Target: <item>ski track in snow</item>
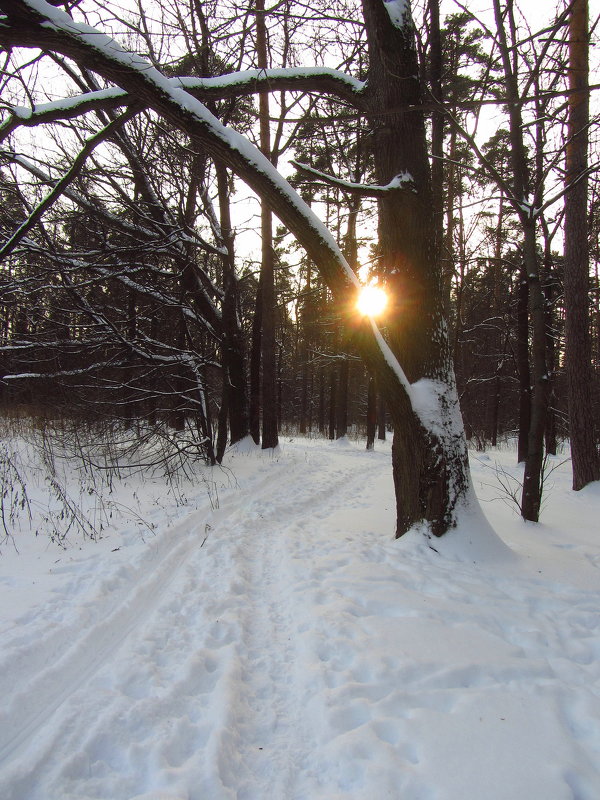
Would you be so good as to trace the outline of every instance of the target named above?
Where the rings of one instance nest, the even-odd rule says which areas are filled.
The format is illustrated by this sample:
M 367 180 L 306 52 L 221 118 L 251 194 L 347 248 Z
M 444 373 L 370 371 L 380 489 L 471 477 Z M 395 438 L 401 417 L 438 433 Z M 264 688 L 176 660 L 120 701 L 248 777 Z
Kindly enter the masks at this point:
M 389 454 L 323 446 L 290 448 L 281 459 L 252 456 L 260 464 L 238 487 L 221 493 L 221 509 L 205 506 L 158 536 L 129 563 L 125 549 L 100 568 L 95 558 L 64 571 L 67 588 L 8 632 L 0 668 L 10 689 L 0 719 L 0 797 L 11 800 L 371 800 L 388 797 L 400 800 L 596 800 L 600 793 L 600 635 L 598 588 L 565 587 L 533 568 L 463 563 L 440 558 L 424 545 L 400 548 L 392 539 L 393 507 Z M 599 562 L 588 557 L 592 581 Z

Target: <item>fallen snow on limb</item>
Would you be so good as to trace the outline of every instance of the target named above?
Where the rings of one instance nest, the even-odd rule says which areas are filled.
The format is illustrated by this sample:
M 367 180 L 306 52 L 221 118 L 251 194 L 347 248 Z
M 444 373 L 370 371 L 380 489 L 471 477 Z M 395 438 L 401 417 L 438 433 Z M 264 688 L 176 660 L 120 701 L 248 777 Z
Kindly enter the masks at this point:
M 360 183 L 344 180 L 321 171 L 301 162 L 292 159 L 290 162 L 297 169 L 325 182 L 331 185 L 337 186 L 349 192 L 368 197 L 378 197 L 394 191 L 410 189 L 414 191 L 414 180 L 409 172 L 405 172 L 397 175 L 385 185 L 369 184 Z
M 68 14 L 41 0 L 22 0 L 22 5 L 44 17 L 38 27 L 58 32 L 68 50 L 75 48 L 86 62 L 94 62 L 94 70 L 112 75 L 125 89 L 129 84 L 137 91 L 151 95 L 148 105 L 178 124 L 183 117 L 202 140 L 208 151 L 216 147 L 220 157 L 236 172 L 243 175 L 247 184 L 272 202 L 275 194 L 274 211 L 282 221 L 290 223 L 290 228 L 317 261 L 327 262 L 331 259 L 335 262 L 335 274 L 343 282 L 345 289 L 359 286 L 360 282 L 341 252 L 333 235 L 271 163 L 249 140 L 234 130 L 223 125 L 203 104 L 184 89 L 174 87 L 170 80 L 139 54 L 125 49 L 118 42 L 87 24 L 75 22 Z M 223 151 L 229 152 L 229 160 L 224 157 Z M 300 228 L 304 235 L 297 235 Z M 311 245 L 316 253 L 310 252 Z
M 299 91 L 303 89 L 302 84 L 321 78 L 329 81 L 328 87 L 337 84 L 342 88 L 358 97 L 364 92 L 366 84 L 340 71 L 324 67 L 299 67 L 295 68 L 278 68 L 262 70 L 255 69 L 236 72 L 212 78 L 192 77 L 176 77 L 168 78 L 173 88 L 181 88 L 193 92 L 208 92 L 217 96 L 220 90 L 238 89 L 241 95 L 249 89 L 256 93 L 262 87 L 285 82 L 289 89 L 296 83 Z M 7 106 L 7 111 L 23 124 L 32 125 L 47 120 L 60 119 L 62 115 L 69 117 L 93 108 L 94 104 L 99 105 L 114 101 L 115 105 L 132 103 L 133 99 L 129 93 L 120 87 L 109 87 L 44 103 L 36 104 L 33 108 L 21 106 Z M 322 90 L 327 94 L 327 85 Z
M 383 0 L 384 6 L 393 25 L 401 30 L 412 24 L 412 21 L 410 7 L 408 0 Z
M 62 551 L 20 533 L 21 556 L 6 548 L 0 563 L 0 598 L 5 618 L 0 630 L 0 659 L 6 698 L 1 714 L 0 794 L 5 800 L 160 799 L 353 800 L 382 797 L 502 800 L 596 800 L 600 783 L 600 609 L 599 488 L 570 493 L 568 464 L 556 470 L 546 526 L 527 525 L 494 499 L 489 474 L 490 456 L 475 455 L 474 479 L 492 522 L 512 549 L 498 550 L 477 542 L 485 518 L 461 516 L 459 529 L 437 541 L 412 533 L 395 542 L 389 443 L 367 453 L 363 444 L 283 440 L 274 455 L 245 442 L 229 454 L 225 470 L 211 470 L 219 504 L 199 493 L 188 498 L 193 508 L 168 527 L 169 506 L 149 505 L 157 535 L 142 543 L 132 527 L 108 529 L 105 540 Z M 509 470 L 515 453 L 495 452 Z

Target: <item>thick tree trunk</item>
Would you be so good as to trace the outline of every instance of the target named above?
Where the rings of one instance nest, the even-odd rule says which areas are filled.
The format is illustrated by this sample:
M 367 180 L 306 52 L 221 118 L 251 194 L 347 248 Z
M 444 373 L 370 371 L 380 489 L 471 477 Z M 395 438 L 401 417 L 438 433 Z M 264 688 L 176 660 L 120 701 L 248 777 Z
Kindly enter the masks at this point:
M 569 87 L 572 92 L 569 97 L 569 119 L 566 158 L 566 184 L 572 185 L 565 197 L 565 260 L 564 265 L 565 327 L 565 365 L 567 380 L 570 436 L 573 480 L 573 489 L 579 490 L 591 482 L 600 479 L 600 462 L 594 433 L 595 423 L 593 408 L 591 357 L 591 345 L 589 329 L 589 255 L 588 251 L 587 160 L 589 118 L 588 55 L 589 44 L 587 0 L 573 0 L 569 28 Z
M 221 400 L 217 421 L 216 451 L 215 455 L 216 461 L 221 464 L 226 451 L 228 436 L 228 392 L 225 373 L 224 375 L 224 382 L 222 387 Z
M 385 379 L 380 382 L 394 426 L 393 465 L 397 507 L 397 536 L 401 535 L 419 521 L 427 520 L 434 535 L 441 535 L 453 524 L 455 507 L 470 485 L 466 447 L 449 353 L 443 282 L 434 216 L 430 176 L 413 28 L 409 16 L 395 26 L 382 0 L 363 0 L 370 63 L 368 108 L 371 127 L 377 183 L 385 185 L 395 176 L 408 171 L 414 183 L 414 191 L 401 190 L 384 195 L 379 204 L 379 235 L 382 268 L 392 299 L 388 327 L 391 345 L 410 383 L 424 381 L 423 387 L 439 387 L 437 396 L 440 427 L 435 432 L 426 429 L 406 399 L 400 398 Z

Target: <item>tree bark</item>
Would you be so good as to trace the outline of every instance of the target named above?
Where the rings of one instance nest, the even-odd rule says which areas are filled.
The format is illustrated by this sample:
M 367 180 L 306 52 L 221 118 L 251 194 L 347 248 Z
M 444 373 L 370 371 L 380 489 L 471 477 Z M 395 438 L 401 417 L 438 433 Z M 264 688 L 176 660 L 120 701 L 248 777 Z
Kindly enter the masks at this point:
M 367 404 L 366 424 L 367 432 L 367 437 L 366 450 L 373 450 L 374 448 L 377 418 L 376 397 L 376 392 L 375 381 L 373 377 L 369 376 L 368 381 Z
M 382 441 L 386 441 L 386 406 L 383 394 L 378 393 L 377 416 L 377 423 L 378 431 L 377 438 Z
M 337 379 L 336 378 L 336 368 L 334 363 L 330 370 L 330 381 L 329 404 L 329 426 L 328 437 L 331 441 L 335 439 L 336 409 L 337 409 L 336 396 Z
M 529 431 L 531 415 L 531 383 L 529 357 L 529 288 L 525 269 L 523 266 L 519 272 L 517 291 L 516 307 L 517 327 L 516 357 L 519 385 L 519 406 L 517 463 L 523 463 L 527 460 Z
M 256 445 L 260 444 L 260 420 L 261 398 L 261 371 L 262 307 L 262 285 L 259 279 L 255 301 L 254 313 L 252 320 L 250 363 L 250 392 L 249 401 L 250 405 L 249 416 L 249 423 L 250 433 Z
M 589 329 L 589 275 L 587 181 L 589 110 L 589 65 L 588 0 L 572 0 L 569 26 L 569 103 L 568 136 L 566 152 L 566 184 L 571 187 L 565 196 L 564 263 L 565 330 L 565 367 L 567 382 L 573 489 L 579 490 L 591 482 L 600 479 L 600 461 L 596 444 L 593 404 L 591 357 L 591 343 Z
M 448 344 L 444 287 L 436 229 L 419 75 L 413 28 L 408 5 L 403 24 L 394 24 L 382 0 L 362 0 L 369 52 L 368 116 L 372 131 L 373 149 L 377 182 L 385 186 L 394 176 L 407 172 L 411 175 L 415 190 L 391 192 L 379 200 L 379 237 L 382 270 L 391 294 L 391 312 L 388 319 L 390 342 L 411 384 L 424 380 L 444 388 L 438 398 L 442 435 L 426 429 L 407 401 L 389 394 L 385 379 L 380 382 L 395 429 L 392 456 L 397 508 L 397 536 L 401 536 L 417 522 L 426 520 L 435 535 L 441 535 L 453 524 L 455 507 L 470 485 L 466 447 Z
M 347 358 L 343 357 L 339 365 L 339 376 L 337 397 L 336 420 L 336 440 L 347 436 L 348 422 L 348 398 L 349 376 L 349 362 Z
M 262 449 L 269 449 L 278 446 L 277 405 L 277 381 L 275 339 L 275 305 L 273 237 L 271 208 L 264 199 L 261 204 L 261 233 L 262 247 L 261 270 L 262 331 L 261 348 L 262 372 Z M 256 0 L 256 40 L 257 60 L 259 69 L 266 69 L 268 65 L 265 12 L 264 0 Z M 267 159 L 271 159 L 269 110 L 269 89 L 259 92 L 259 109 L 260 149 Z
M 223 326 L 222 347 L 223 379 L 225 383 L 226 406 L 229 420 L 230 443 L 234 444 L 248 435 L 249 429 L 249 416 L 246 371 L 246 355 L 243 336 L 239 320 L 238 281 L 235 272 L 235 260 L 229 198 L 227 173 L 223 164 L 216 164 L 221 230 L 226 252 L 221 259 L 223 271 L 223 291 L 222 318 Z

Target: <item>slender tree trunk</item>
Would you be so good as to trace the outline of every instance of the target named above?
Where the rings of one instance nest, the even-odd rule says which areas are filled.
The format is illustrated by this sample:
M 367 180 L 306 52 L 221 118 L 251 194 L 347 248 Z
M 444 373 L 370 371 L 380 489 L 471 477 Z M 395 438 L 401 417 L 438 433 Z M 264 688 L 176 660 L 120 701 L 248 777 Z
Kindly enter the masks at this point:
M 519 386 L 519 396 L 518 463 L 523 463 L 527 460 L 529 431 L 531 415 L 531 383 L 529 357 L 529 287 L 524 266 L 519 272 L 517 291 L 517 333 L 516 356 Z
M 378 439 L 382 441 L 386 441 L 386 409 L 385 400 L 382 393 L 379 393 L 378 399 L 377 412 Z
M 262 284 L 259 279 L 256 297 L 252 325 L 250 361 L 250 408 L 249 421 L 250 433 L 254 441 L 258 446 L 260 439 L 261 381 L 262 319 Z
M 321 368 L 319 374 L 319 396 L 318 419 L 318 429 L 321 434 L 325 435 L 325 408 L 326 404 L 325 402 L 326 398 L 325 385 L 325 373 L 323 368 Z
M 573 482 L 573 490 L 579 490 L 591 482 L 600 479 L 600 464 L 594 431 L 591 353 L 589 326 L 589 254 L 588 250 L 587 163 L 589 116 L 588 55 L 589 45 L 587 0 L 572 0 L 569 27 L 569 109 L 568 140 L 566 152 L 566 183 L 571 187 L 565 197 L 565 260 L 564 265 L 565 327 L 565 367 L 567 380 L 569 419 Z
M 435 105 L 439 104 L 439 108 L 434 108 L 431 118 L 431 142 L 432 164 L 431 171 L 434 227 L 438 250 L 442 253 L 444 200 L 444 166 L 443 157 L 444 123 L 442 80 L 442 46 L 440 26 L 440 17 L 439 0 L 429 0 L 430 32 L 430 77 L 431 93 Z
M 275 305 L 273 237 L 271 209 L 264 200 L 261 204 L 261 229 L 262 249 L 261 272 L 262 298 L 262 449 L 275 448 L 278 444 L 277 419 L 277 385 L 275 339 Z M 268 61 L 264 0 L 256 0 L 256 36 L 257 60 L 259 69 L 267 69 Z M 269 91 L 262 91 L 259 96 L 260 149 L 267 158 L 271 158 L 269 111 Z
M 223 378 L 225 385 L 226 400 L 225 404 L 228 414 L 231 445 L 249 435 L 249 416 L 246 371 L 246 355 L 239 317 L 238 281 L 235 272 L 235 259 L 233 245 L 233 234 L 231 222 L 227 172 L 225 167 L 217 163 L 216 168 L 222 238 L 227 252 L 222 258 L 224 298 L 222 308 L 223 334 L 222 346 L 223 354 Z
M 532 180 L 523 134 L 522 106 L 523 101 L 519 93 L 518 74 L 518 58 L 514 47 L 515 29 L 512 2 L 502 9 L 500 0 L 493 1 L 500 56 L 503 66 L 508 113 L 511 150 L 513 197 L 517 199 L 515 208 L 523 231 L 523 260 L 529 295 L 529 313 L 531 325 L 531 371 L 533 382 L 531 402 L 531 415 L 528 434 L 521 506 L 521 513 L 524 519 L 538 521 L 541 500 L 544 441 L 548 403 L 548 373 L 546 353 L 546 319 L 544 297 L 541 283 L 540 268 L 536 245 L 536 207 L 540 200 L 532 195 Z M 507 35 L 506 24 L 510 33 L 510 43 Z
M 534 382 L 531 403 L 531 417 L 529 429 L 527 458 L 525 464 L 521 505 L 521 513 L 524 519 L 537 522 L 539 518 L 542 490 L 542 475 L 544 452 L 544 438 L 549 400 L 549 388 L 546 346 L 546 324 L 545 301 L 540 279 L 538 259 L 536 249 L 535 228 L 533 223 L 529 226 L 525 226 L 524 250 L 525 266 L 528 275 L 530 316 L 532 329 L 532 371 Z
M 366 424 L 367 432 L 367 437 L 366 450 L 373 450 L 374 446 L 377 420 L 376 393 L 375 381 L 373 377 L 369 376 L 368 381 L 367 404 Z
M 347 434 L 348 424 L 348 398 L 349 376 L 349 362 L 347 358 L 342 358 L 339 365 L 339 378 L 337 396 L 336 421 L 336 439 L 344 438 Z
M 330 371 L 330 382 L 329 405 L 329 439 L 334 441 L 335 437 L 336 409 L 337 407 L 336 398 L 336 388 L 337 384 L 336 379 L 336 369 L 335 364 L 332 364 Z
M 557 429 L 555 405 L 556 401 L 556 379 L 555 375 L 557 354 L 556 341 L 556 328 L 554 307 L 556 291 L 551 245 L 545 230 L 544 262 L 544 290 L 546 325 L 546 346 L 548 369 L 548 406 L 545 430 L 545 444 L 546 452 L 551 455 L 557 455 Z
M 301 365 L 300 390 L 300 404 L 299 427 L 299 432 L 301 435 L 305 435 L 307 430 L 308 406 L 308 368 L 305 360 L 304 359 Z

